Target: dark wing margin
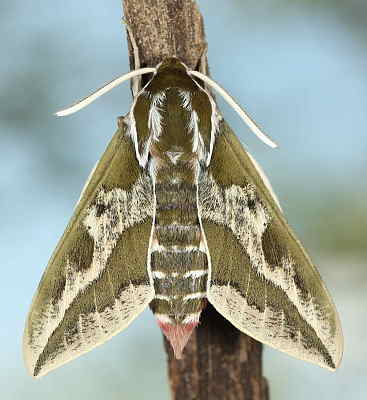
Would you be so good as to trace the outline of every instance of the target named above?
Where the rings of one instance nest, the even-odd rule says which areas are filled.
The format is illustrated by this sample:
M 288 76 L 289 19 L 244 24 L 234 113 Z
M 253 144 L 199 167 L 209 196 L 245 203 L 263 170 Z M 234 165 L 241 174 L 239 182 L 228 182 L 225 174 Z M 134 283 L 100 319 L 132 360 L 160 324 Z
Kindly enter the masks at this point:
M 332 370 L 337 368 L 341 360 L 343 348 L 343 336 L 337 311 L 329 294 L 312 262 L 286 222 L 274 196 L 259 170 L 225 122 L 221 122 L 211 162 L 207 170 L 202 172 L 199 178 L 199 210 L 210 256 L 210 273 L 208 283 L 208 300 L 222 315 L 241 331 L 264 343 L 293 356 Z
M 83 191 L 74 213 L 43 275 L 32 303 L 26 323 L 23 344 L 25 362 L 32 376 L 39 377 L 99 345 L 128 326 L 133 319 L 145 309 L 155 295 L 148 266 L 148 254 L 152 225 L 153 207 L 153 193 L 150 178 L 140 167 L 136 159 L 134 145 L 126 133 L 125 123 L 120 119 L 119 128 L 90 177 Z

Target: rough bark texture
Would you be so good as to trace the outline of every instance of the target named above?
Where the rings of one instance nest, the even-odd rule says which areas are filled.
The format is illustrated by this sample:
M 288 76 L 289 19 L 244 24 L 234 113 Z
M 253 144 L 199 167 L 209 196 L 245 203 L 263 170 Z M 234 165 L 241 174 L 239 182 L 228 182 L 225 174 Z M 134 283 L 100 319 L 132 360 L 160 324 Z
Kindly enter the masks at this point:
M 170 345 L 165 339 L 165 346 L 168 357 L 168 370 L 171 387 L 172 399 L 177 400 L 265 400 L 269 399 L 266 379 L 262 377 L 262 366 L 261 362 L 262 350 L 262 344 L 243 334 L 214 310 L 209 304 L 201 316 L 201 322 L 190 339 L 184 351 L 184 356 L 182 360 L 175 360 Z
M 186 346 L 182 360 L 175 360 L 170 346 L 165 339 L 165 346 L 168 357 L 168 373 L 173 400 L 269 400 L 266 380 L 262 377 L 262 344 L 240 332 L 209 305 L 201 315 L 201 322 Z M 123 0 L 125 19 L 138 47 L 141 67 L 154 66 L 167 56 L 177 55 L 189 68 L 198 69 L 201 57 L 206 49 L 203 21 L 195 1 L 187 0 Z M 129 39 L 130 59 L 131 69 L 135 68 L 135 60 L 132 46 Z
M 160 62 L 163 58 L 175 55 L 179 58 L 191 69 L 196 69 L 198 65 L 200 58 L 206 48 L 203 21 L 195 2 L 190 0 L 124 0 L 124 11 L 125 19 L 132 31 L 139 49 L 139 54 L 142 67 L 149 66 L 154 66 Z M 130 63 L 132 68 L 134 68 L 133 52 L 130 52 Z

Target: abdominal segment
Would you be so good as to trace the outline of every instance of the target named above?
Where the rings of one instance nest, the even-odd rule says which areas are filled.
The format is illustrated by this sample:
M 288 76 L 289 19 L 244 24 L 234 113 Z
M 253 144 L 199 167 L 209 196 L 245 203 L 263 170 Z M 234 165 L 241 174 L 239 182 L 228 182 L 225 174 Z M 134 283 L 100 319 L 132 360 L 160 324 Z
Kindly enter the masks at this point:
M 206 290 L 208 274 L 208 263 L 197 208 L 197 188 L 193 176 L 186 175 L 186 179 L 178 179 L 174 173 L 176 168 L 170 168 L 171 179 L 163 178 L 164 171 L 158 173 L 155 187 L 156 203 L 156 213 L 152 244 L 150 265 L 154 283 L 155 297 L 151 303 L 151 307 L 163 332 L 172 345 L 176 358 L 181 358 L 183 350 L 192 332 L 199 322 L 200 314 L 206 303 Z

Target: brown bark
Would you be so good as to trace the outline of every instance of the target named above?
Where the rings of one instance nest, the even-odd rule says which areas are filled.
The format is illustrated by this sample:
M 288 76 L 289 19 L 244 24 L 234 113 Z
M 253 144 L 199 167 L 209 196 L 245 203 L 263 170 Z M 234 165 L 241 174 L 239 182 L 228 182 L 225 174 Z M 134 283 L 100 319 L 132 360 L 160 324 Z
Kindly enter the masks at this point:
M 209 304 L 202 314 L 199 327 L 195 330 L 184 351 L 183 360 L 175 360 L 170 345 L 165 339 L 165 346 L 168 356 L 168 370 L 171 387 L 172 399 L 177 400 L 265 400 L 269 398 L 266 380 L 262 376 L 262 366 L 261 362 L 262 348 L 261 344 L 248 336 L 243 334 L 213 309 Z
M 123 0 L 125 19 L 133 33 L 139 48 L 139 54 L 142 67 L 149 66 L 154 66 L 160 62 L 163 58 L 175 55 L 179 58 L 191 69 L 196 69 L 198 65 L 200 58 L 206 48 L 204 29 L 201 15 L 194 1 L 190 0 Z M 130 50 L 130 62 L 132 69 L 134 66 L 133 55 Z
M 262 344 L 240 332 L 209 305 L 202 314 L 200 324 L 191 337 L 185 349 L 182 361 L 175 359 L 169 344 L 165 341 L 165 347 L 168 357 L 168 372 L 173 400 L 269 400 L 266 381 L 262 375 Z M 195 1 L 189 0 L 123 0 L 125 20 L 132 32 L 138 48 L 141 67 L 154 66 L 166 57 L 176 55 L 191 69 L 198 69 L 201 57 L 206 48 L 203 21 Z M 130 41 L 129 40 L 130 60 L 131 69 L 135 68 L 135 61 Z

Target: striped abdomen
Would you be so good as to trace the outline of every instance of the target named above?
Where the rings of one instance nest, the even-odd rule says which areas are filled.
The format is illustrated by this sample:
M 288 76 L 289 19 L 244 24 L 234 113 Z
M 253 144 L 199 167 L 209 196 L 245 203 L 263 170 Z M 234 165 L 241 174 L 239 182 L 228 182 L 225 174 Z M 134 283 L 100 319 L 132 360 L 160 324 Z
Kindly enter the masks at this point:
M 177 357 L 181 357 L 181 352 L 195 326 L 198 324 L 201 310 L 206 306 L 206 289 L 208 273 L 207 258 L 198 216 L 197 201 L 197 188 L 195 180 L 195 171 L 190 168 L 188 174 L 187 163 L 177 163 L 167 168 L 163 168 L 158 172 L 155 185 L 156 211 L 151 258 L 151 267 L 155 292 L 155 299 L 151 302 L 151 307 L 158 320 L 161 328 L 173 346 Z M 184 172 L 184 176 L 180 175 L 180 171 Z

